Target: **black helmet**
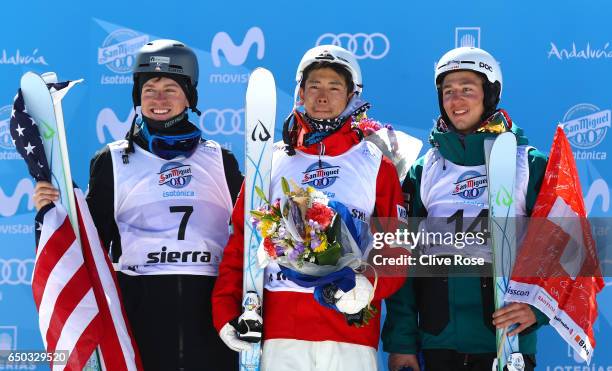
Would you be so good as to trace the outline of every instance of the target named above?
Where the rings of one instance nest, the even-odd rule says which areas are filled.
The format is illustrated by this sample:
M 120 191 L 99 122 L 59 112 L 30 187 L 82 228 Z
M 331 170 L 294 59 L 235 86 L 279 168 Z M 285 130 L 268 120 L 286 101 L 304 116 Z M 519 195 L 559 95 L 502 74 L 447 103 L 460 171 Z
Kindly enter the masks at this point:
M 198 82 L 199 68 L 197 58 L 193 50 L 188 47 L 183 43 L 175 40 L 160 39 L 149 42 L 138 51 L 133 71 L 133 98 L 134 106 L 141 106 L 141 94 L 140 90 L 144 81 L 139 81 L 143 74 L 156 74 L 167 75 L 172 78 L 178 77 L 178 80 L 185 82 L 181 86 L 184 90 L 192 110 L 197 111 L 196 107 L 198 98 L 196 89 Z

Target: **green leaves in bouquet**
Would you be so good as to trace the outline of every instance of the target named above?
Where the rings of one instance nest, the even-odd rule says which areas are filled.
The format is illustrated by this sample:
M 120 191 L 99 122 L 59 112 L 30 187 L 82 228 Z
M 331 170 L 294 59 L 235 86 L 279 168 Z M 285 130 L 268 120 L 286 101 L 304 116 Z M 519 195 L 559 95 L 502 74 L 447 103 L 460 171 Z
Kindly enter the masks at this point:
M 267 215 L 263 212 L 256 210 L 251 210 L 250 213 L 251 215 L 260 220 L 263 220 L 261 219 L 265 218 L 265 215 Z
M 341 217 L 337 214 L 335 215 L 334 215 L 331 223 L 325 233 L 326 233 L 327 240 L 330 244 L 338 242 L 341 231 L 341 221 L 342 223 Z
M 265 203 L 270 204 L 270 202 L 268 201 L 266 196 L 264 192 L 260 187 L 256 186 L 255 185 L 255 190 L 257 194 Z
M 335 266 L 342 255 L 342 250 L 340 245 L 338 242 L 334 242 L 328 245 L 327 249 L 320 253 L 316 253 L 316 257 L 318 265 L 330 265 Z
M 263 200 L 265 204 L 267 204 L 268 208 L 271 213 L 263 211 L 261 211 L 265 208 L 259 208 L 259 210 L 251 210 L 250 213 L 253 217 L 261 221 L 266 220 L 274 221 L 274 222 L 278 221 L 281 217 L 281 211 L 267 200 L 266 196 L 262 189 L 255 185 L 255 190 L 258 196 Z
M 339 242 L 339 238 L 341 231 L 341 217 L 337 214 L 333 216 L 332 222 L 328 228 L 325 233 L 328 245 L 327 249 L 324 251 L 316 254 L 316 258 L 319 265 L 336 265 L 338 261 L 342 255 L 342 247 Z
M 288 182 L 286 178 L 285 177 L 281 177 L 281 184 L 282 190 L 285 195 L 289 195 L 291 191 L 290 192 L 290 187 Z

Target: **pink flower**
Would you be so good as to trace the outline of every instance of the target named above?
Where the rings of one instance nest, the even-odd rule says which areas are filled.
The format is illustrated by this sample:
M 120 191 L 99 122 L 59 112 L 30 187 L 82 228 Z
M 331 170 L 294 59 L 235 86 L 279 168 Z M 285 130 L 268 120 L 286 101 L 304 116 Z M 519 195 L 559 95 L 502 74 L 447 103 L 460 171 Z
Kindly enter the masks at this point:
M 324 231 L 328 226 L 329 226 L 335 213 L 327 206 L 320 203 L 315 202 L 310 209 L 307 210 L 306 215 L 306 220 L 312 220 L 318 223 Z
M 382 125 L 377 121 L 368 118 L 364 118 L 359 121 L 358 124 L 359 129 L 363 132 L 365 136 L 371 135 L 372 134 L 380 129 L 381 129 Z

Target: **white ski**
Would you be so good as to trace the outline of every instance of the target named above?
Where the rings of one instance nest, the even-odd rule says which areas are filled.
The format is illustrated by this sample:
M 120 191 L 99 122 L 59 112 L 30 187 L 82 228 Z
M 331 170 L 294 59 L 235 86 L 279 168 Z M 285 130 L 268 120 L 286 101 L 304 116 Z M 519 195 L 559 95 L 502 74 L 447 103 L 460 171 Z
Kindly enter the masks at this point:
M 22 76 L 20 85 L 27 111 L 37 124 L 41 135 L 45 153 L 51 172 L 51 182 L 60 192 L 60 203 L 65 207 L 77 238 L 80 245 L 80 237 L 78 226 L 77 214 L 68 154 L 61 100 L 72 87 L 83 80 L 71 81 L 68 86 L 58 91 L 48 88 L 46 83 L 58 83 L 57 75 L 52 72 L 41 75 L 31 72 L 27 72 Z M 83 371 L 100 371 L 100 364 L 97 349 L 92 355 Z
M 244 211 L 244 257 L 243 280 L 243 313 L 241 317 L 252 330 L 240 337 L 254 341 L 253 352 L 240 352 L 240 371 L 247 371 L 259 370 L 261 351 L 261 330 L 263 323 L 262 315 L 263 303 L 263 290 L 264 270 L 260 265 L 257 258 L 257 252 L 262 238 L 250 222 L 250 211 L 259 207 L 265 203 L 256 191 L 256 187 L 260 188 L 268 199 L 271 173 L 276 109 L 276 91 L 274 78 L 270 71 L 262 68 L 257 68 L 250 74 L 246 95 L 245 117 L 246 121 L 245 140 L 245 175 L 244 198 L 245 202 Z
M 487 164 L 489 216 L 489 230 L 491 235 L 493 256 L 493 273 L 495 304 L 495 310 L 500 309 L 505 305 L 504 296 L 507 290 L 516 256 L 515 190 L 517 141 L 515 135 L 510 132 L 499 134 L 493 143 L 489 140 L 485 141 L 485 156 Z M 508 370 L 523 370 L 524 364 L 522 357 L 519 352 L 519 345 L 518 336 L 506 336 L 514 327 L 506 329 L 496 329 L 497 358 L 493 366 L 493 371 L 502 371 L 506 365 Z

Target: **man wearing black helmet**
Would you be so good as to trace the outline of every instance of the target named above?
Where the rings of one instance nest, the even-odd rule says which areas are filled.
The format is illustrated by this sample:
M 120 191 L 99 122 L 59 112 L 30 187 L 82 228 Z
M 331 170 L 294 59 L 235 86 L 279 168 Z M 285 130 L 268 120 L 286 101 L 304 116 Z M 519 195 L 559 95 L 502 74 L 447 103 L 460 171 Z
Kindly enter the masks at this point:
M 200 130 L 188 120 L 187 107 L 197 113 L 198 62 L 194 52 L 182 43 L 171 40 L 155 40 L 143 46 L 136 56 L 134 71 L 133 99 L 134 107 L 141 107 L 141 117 L 135 117 L 126 139 L 108 144 L 95 155 L 91 162 L 89 189 L 87 201 L 102 242 L 110 251 L 117 273 L 125 308 L 146 370 L 230 370 L 238 367 L 236 354 L 224 346 L 212 324 L 210 297 L 229 232 L 230 214 L 242 181 L 236 160 L 231 153 L 223 149 L 215 141 L 202 140 Z M 37 184 L 34 197 L 37 208 L 57 199 L 57 192 L 48 183 Z
M 529 145 L 522 129 L 513 123 L 506 111 L 497 107 L 501 96 L 502 86 L 502 72 L 495 59 L 487 52 L 478 48 L 462 47 L 449 51 L 438 62 L 434 79 L 438 93 L 440 116 L 430 134 L 431 149 L 413 165 L 402 187 L 405 194 L 409 194 L 409 216 L 417 218 L 441 219 L 462 229 L 481 229 L 479 219 L 488 215 L 488 197 L 485 161 L 484 140 L 505 132 L 511 132 L 517 137 L 517 153 L 507 153 L 517 160 L 515 198 L 516 216 L 530 216 L 542 182 L 547 160 L 545 155 Z M 547 317 L 535 308 L 524 303 L 511 303 L 494 312 L 492 277 L 437 275 L 433 277 L 409 277 L 403 287 L 387 301 L 387 315 L 382 336 L 385 351 L 390 352 L 389 369 L 396 371 L 406 366 L 419 370 L 416 353 L 422 350 L 426 371 L 459 370 L 469 371 L 491 370 L 496 353 L 495 330 L 517 325 L 509 334 L 519 335 L 520 351 L 524 356 L 525 371 L 535 368 L 536 329 L 547 322 Z M 461 254 L 467 251 L 490 264 L 492 260 L 491 247 L 486 244 L 473 244 L 462 249 L 428 250 L 428 254 L 446 255 Z

